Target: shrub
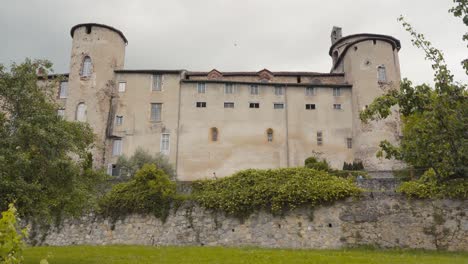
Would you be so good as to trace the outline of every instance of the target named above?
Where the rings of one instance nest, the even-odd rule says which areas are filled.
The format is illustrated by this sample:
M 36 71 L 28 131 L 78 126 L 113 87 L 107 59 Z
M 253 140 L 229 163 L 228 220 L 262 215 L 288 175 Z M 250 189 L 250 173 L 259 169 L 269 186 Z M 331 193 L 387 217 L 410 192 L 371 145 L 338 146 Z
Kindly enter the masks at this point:
M 157 154 L 152 155 L 146 151 L 141 148 L 137 148 L 135 152 L 132 157 L 127 157 L 124 155 L 120 157 L 117 162 L 117 165 L 121 172 L 121 176 L 128 176 L 126 177 L 133 176 L 140 169 L 146 164 L 154 164 L 172 178 L 176 177 L 175 176 L 175 171 L 172 165 L 166 156 L 160 153 L 155 153 Z
M 439 182 L 437 180 L 435 172 L 431 169 L 424 173 L 422 177 L 417 180 L 410 181 L 402 183 L 398 190 L 400 192 L 408 196 L 413 198 L 426 199 L 426 198 L 437 199 L 449 198 L 454 199 L 468 199 L 468 179 L 462 179 L 462 178 Z
M 275 214 L 302 206 L 313 206 L 325 203 L 330 203 L 347 197 L 359 195 L 361 191 L 352 181 L 333 176 L 324 171 L 305 168 L 283 168 L 285 169 L 262 170 L 251 169 L 240 171 L 229 177 L 213 180 L 206 180 L 196 181 L 193 185 L 193 191 L 192 195 L 193 199 L 206 208 L 227 213 L 239 217 L 246 217 L 256 210 L 264 209 Z
M 360 170 L 364 170 L 364 167 L 362 161 L 353 161 L 353 163 L 350 163 L 344 162 L 343 166 L 343 170 L 347 170 L 352 171 L 352 170 L 356 171 Z
M 23 238 L 27 236 L 26 230 L 24 229 L 20 231 L 18 227 L 16 216 L 17 216 L 16 209 L 13 204 L 9 204 L 9 209 L 2 213 L 2 217 L 0 220 L 0 263 L 11 264 L 22 263 L 23 261 L 22 253 L 24 245 Z
M 176 199 L 176 184 L 170 180 L 168 176 L 163 170 L 159 169 L 153 164 L 147 164 L 137 171 L 135 175 L 130 181 L 114 185 L 111 190 L 100 201 L 100 211 L 102 215 L 109 217 L 115 220 L 130 214 L 152 214 L 158 218 L 165 220 L 168 215 L 172 202 Z
M 310 157 L 305 160 L 305 167 L 307 168 L 325 171 L 329 171 L 330 170 L 330 166 L 326 160 L 324 159 L 323 158 L 320 162 L 317 157 Z

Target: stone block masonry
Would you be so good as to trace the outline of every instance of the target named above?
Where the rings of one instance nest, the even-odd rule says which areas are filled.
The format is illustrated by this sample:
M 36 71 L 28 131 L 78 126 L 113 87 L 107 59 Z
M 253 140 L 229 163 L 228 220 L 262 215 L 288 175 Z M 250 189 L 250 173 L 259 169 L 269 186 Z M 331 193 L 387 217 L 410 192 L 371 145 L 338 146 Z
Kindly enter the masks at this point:
M 468 205 L 465 201 L 443 200 L 409 200 L 400 196 L 374 193 L 357 200 L 350 199 L 330 205 L 309 209 L 298 209 L 281 216 L 274 216 L 265 212 L 259 212 L 242 221 L 236 218 L 228 217 L 220 213 L 213 213 L 187 203 L 171 214 L 165 223 L 151 216 L 133 215 L 115 222 L 92 215 L 84 216 L 79 219 L 65 220 L 61 228 L 51 228 L 45 236 L 37 235 L 42 240 L 36 243 L 43 245 L 54 245 L 58 246 L 87 244 L 92 245 L 127 244 L 140 245 L 164 245 L 239 246 L 253 246 L 273 248 L 329 249 L 367 245 L 385 248 L 440 249 L 454 251 L 468 251 Z

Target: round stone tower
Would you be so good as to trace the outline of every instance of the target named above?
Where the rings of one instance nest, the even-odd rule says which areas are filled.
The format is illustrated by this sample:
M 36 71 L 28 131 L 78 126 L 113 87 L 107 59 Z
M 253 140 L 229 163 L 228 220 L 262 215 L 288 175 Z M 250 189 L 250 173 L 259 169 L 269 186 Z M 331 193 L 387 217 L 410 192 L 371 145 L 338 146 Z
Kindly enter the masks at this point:
M 79 24 L 71 28 L 72 44 L 68 89 L 68 97 L 66 103 L 66 118 L 69 120 L 75 120 L 89 123 L 96 135 L 95 146 L 93 150 L 93 163 L 95 167 L 102 167 L 105 154 L 106 130 L 109 120 L 110 103 L 113 90 L 115 77 L 114 70 L 122 69 L 124 65 L 125 48 L 127 44 L 127 40 L 121 31 L 106 25 L 91 23 Z
M 354 159 L 362 161 L 366 170 L 389 170 L 400 167 L 402 165 L 392 160 L 382 159 L 376 158 L 376 153 L 379 149 L 379 143 L 385 139 L 393 143 L 397 144 L 400 136 L 399 117 L 396 110 L 386 119 L 366 124 L 362 123 L 359 117 L 360 112 L 373 102 L 375 98 L 383 94 L 390 89 L 399 89 L 401 79 L 398 52 L 401 46 L 399 40 L 390 36 L 374 34 L 358 34 L 342 37 L 334 41 L 330 47 L 329 54 L 333 59 L 332 73 L 345 73 L 345 81 L 352 85 L 353 138 L 352 139 Z

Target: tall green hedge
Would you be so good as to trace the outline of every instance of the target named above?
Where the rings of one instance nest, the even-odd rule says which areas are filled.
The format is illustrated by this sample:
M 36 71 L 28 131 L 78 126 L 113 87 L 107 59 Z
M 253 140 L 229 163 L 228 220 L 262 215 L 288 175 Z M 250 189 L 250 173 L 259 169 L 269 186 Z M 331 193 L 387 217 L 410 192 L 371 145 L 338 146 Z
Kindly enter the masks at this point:
M 246 217 L 255 211 L 260 209 L 264 209 L 273 213 L 277 214 L 287 210 L 302 206 L 313 206 L 326 203 L 330 203 L 348 197 L 358 195 L 363 191 L 355 185 L 351 179 L 345 179 L 331 175 L 324 171 L 306 168 L 284 168 L 282 169 L 261 170 L 251 169 L 238 172 L 231 176 L 225 178 L 214 180 L 206 180 L 196 181 L 193 186 L 193 191 L 192 198 L 201 205 L 206 208 L 224 212 L 228 214 L 240 217 Z

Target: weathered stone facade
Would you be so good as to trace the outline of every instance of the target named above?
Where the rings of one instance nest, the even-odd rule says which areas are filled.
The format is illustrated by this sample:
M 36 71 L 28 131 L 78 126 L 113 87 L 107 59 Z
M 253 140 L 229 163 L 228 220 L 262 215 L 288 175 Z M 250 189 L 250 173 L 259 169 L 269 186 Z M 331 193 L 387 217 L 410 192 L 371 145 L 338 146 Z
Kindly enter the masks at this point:
M 114 224 L 109 220 L 89 215 L 76 220 L 65 221 L 60 228 L 51 229 L 40 244 L 47 245 L 72 245 L 83 244 L 98 245 L 121 244 L 154 245 L 196 245 L 219 246 L 253 246 L 281 248 L 314 248 L 329 249 L 369 245 L 385 248 L 396 247 L 420 249 L 468 250 L 468 204 L 462 201 L 442 200 L 433 201 L 427 200 L 409 200 L 403 197 L 379 193 L 370 193 L 360 200 L 351 199 L 328 206 L 324 206 L 313 209 L 299 209 L 282 216 L 274 216 L 265 212 L 256 213 L 243 221 L 206 211 L 199 207 L 186 204 L 170 215 L 165 223 L 151 216 L 134 215 L 118 221 Z

